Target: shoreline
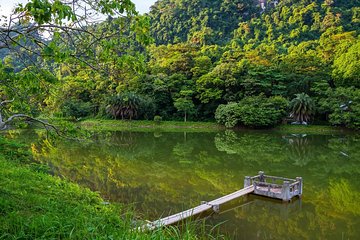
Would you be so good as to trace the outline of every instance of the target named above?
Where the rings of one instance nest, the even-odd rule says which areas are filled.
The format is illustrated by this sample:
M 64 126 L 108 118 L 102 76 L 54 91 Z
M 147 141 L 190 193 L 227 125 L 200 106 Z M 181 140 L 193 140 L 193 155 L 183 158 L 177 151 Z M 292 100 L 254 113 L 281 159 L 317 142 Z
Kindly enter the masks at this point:
M 340 127 L 324 125 L 289 125 L 291 124 L 277 126 L 273 128 L 265 129 L 256 129 L 241 127 L 237 127 L 230 129 L 225 128 L 225 127 L 214 122 L 190 122 L 168 121 L 163 121 L 159 123 L 148 120 L 134 120 L 130 121 L 126 120 L 115 120 L 93 119 L 88 119 L 75 123 L 86 130 L 97 131 L 158 131 L 183 132 L 213 132 L 229 130 L 236 131 L 262 131 L 266 132 L 269 131 L 282 133 L 305 134 L 331 134 L 354 133 L 358 133 L 357 131 Z

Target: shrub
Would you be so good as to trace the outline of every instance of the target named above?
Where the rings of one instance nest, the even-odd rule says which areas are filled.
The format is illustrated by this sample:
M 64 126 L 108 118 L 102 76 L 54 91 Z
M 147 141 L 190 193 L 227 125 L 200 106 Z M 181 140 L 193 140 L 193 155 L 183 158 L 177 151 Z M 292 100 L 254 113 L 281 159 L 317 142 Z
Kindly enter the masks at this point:
M 225 105 L 219 105 L 217 109 L 215 114 L 215 118 L 217 122 L 224 125 L 228 128 L 230 128 L 235 127 L 238 123 L 240 119 L 241 108 L 240 107 L 238 103 L 229 103 Z
M 161 120 L 162 122 L 162 117 L 157 115 L 153 117 L 155 118 L 153 119 L 155 123 L 160 124 Z
M 339 125 L 355 129 L 360 129 L 360 89 L 352 88 L 337 88 L 336 90 L 330 89 L 327 90 L 326 95 L 327 97 L 320 100 L 320 108 L 321 112 L 326 114 L 329 118 L 329 122 L 334 125 Z
M 233 127 L 237 125 L 243 125 L 256 128 L 271 127 L 276 125 L 281 122 L 282 118 L 286 115 L 286 109 L 288 105 L 288 101 L 282 97 L 278 97 L 278 96 L 267 98 L 262 95 L 256 96 L 247 97 L 243 99 L 238 103 L 230 103 L 226 105 L 220 105 L 216 111 L 215 116 L 217 122 L 224 125 L 229 128 Z
M 91 102 L 85 102 L 80 100 L 76 100 L 70 99 L 71 100 L 67 100 L 62 104 L 60 108 L 61 112 L 64 117 L 73 117 L 77 118 L 84 117 L 92 115 L 94 111 L 94 107 L 93 107 Z

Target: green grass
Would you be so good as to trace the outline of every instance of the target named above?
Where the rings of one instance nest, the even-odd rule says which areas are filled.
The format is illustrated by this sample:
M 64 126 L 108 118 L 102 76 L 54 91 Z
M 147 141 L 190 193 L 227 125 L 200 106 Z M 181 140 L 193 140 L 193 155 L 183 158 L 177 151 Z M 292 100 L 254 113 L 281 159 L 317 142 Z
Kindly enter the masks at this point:
M 352 131 L 351 130 L 343 128 L 331 126 L 319 125 L 306 125 L 308 126 L 302 125 L 281 125 L 271 130 L 275 131 L 287 133 L 300 134 L 337 134 L 345 132 L 347 133 Z
M 80 126 L 86 130 L 99 131 L 153 131 L 154 129 L 162 131 L 169 131 L 174 132 L 178 131 L 199 132 L 212 132 L 226 129 L 224 127 L 216 123 L 212 122 L 186 122 L 168 121 L 164 121 L 159 124 L 152 121 L 142 121 L 136 120 L 132 121 L 110 120 L 106 120 L 90 119 L 79 122 Z M 338 127 L 321 125 L 280 125 L 280 126 L 267 130 L 278 132 L 290 133 L 299 134 L 333 134 L 345 132 L 349 132 L 350 130 Z M 252 129 L 245 128 L 236 128 L 235 130 L 239 131 L 246 130 L 250 130 Z
M 106 120 L 90 119 L 79 122 L 80 126 L 88 130 L 103 131 L 122 131 L 126 130 L 133 131 L 145 131 L 157 129 L 163 131 L 179 131 L 183 132 L 185 130 L 189 132 L 194 132 L 215 131 L 220 130 L 225 128 L 216 123 L 210 122 L 191 122 L 169 121 L 164 121 L 157 123 L 153 121 L 137 120 L 130 121 L 118 120 Z
M 6 140 L 0 136 L 0 239 L 207 239 L 216 238 L 207 232 L 208 228 L 203 224 L 198 225 L 194 223 L 186 224 L 182 231 L 175 227 L 164 228 L 149 232 L 134 231 L 135 213 L 125 206 L 117 204 L 104 204 L 104 200 L 96 193 L 60 178 L 52 176 L 46 173 L 43 166 L 31 163 L 31 154 L 26 147 Z

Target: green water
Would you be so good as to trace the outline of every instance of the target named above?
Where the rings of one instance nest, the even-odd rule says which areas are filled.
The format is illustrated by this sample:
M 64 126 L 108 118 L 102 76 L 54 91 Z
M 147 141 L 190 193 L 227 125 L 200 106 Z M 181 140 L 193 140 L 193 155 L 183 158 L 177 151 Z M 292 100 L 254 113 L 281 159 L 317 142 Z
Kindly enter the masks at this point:
M 221 233 L 234 239 L 359 239 L 360 235 L 360 135 L 301 135 L 283 134 L 267 131 L 253 131 L 241 132 L 228 131 L 209 133 L 119 132 L 100 134 L 92 141 L 81 142 L 69 141 L 60 141 L 54 144 L 39 140 L 33 140 L 33 152 L 38 160 L 48 164 L 55 175 L 63 176 L 101 193 L 107 201 L 133 204 L 140 217 L 152 220 L 196 206 L 203 200 L 208 201 L 242 188 L 245 175 L 256 175 L 259 170 L 264 170 L 267 174 L 293 178 L 300 176 L 304 178 L 304 194 L 302 199 L 289 204 L 253 196 L 245 197 L 224 207 L 222 214 L 210 217 L 206 222 L 210 227 L 221 223 L 219 228 Z

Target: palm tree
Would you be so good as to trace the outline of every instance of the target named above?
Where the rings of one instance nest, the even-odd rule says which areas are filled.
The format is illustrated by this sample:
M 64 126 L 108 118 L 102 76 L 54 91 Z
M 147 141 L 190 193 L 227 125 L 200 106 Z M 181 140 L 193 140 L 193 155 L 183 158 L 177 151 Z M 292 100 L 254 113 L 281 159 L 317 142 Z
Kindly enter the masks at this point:
M 140 96 L 134 93 L 130 92 L 124 92 L 126 93 L 119 94 L 108 99 L 108 105 L 106 109 L 108 113 L 112 115 L 115 119 L 121 117 L 122 121 L 124 119 L 128 119 L 132 120 L 133 118 L 138 116 L 138 111 L 140 110 L 143 100 Z
M 310 96 L 304 93 L 299 93 L 301 94 L 295 94 L 296 98 L 293 99 L 290 103 L 291 112 L 290 116 L 294 118 L 296 121 L 301 123 L 305 122 L 309 122 L 309 121 L 311 117 L 315 112 L 315 104 L 313 100 L 312 100 Z

